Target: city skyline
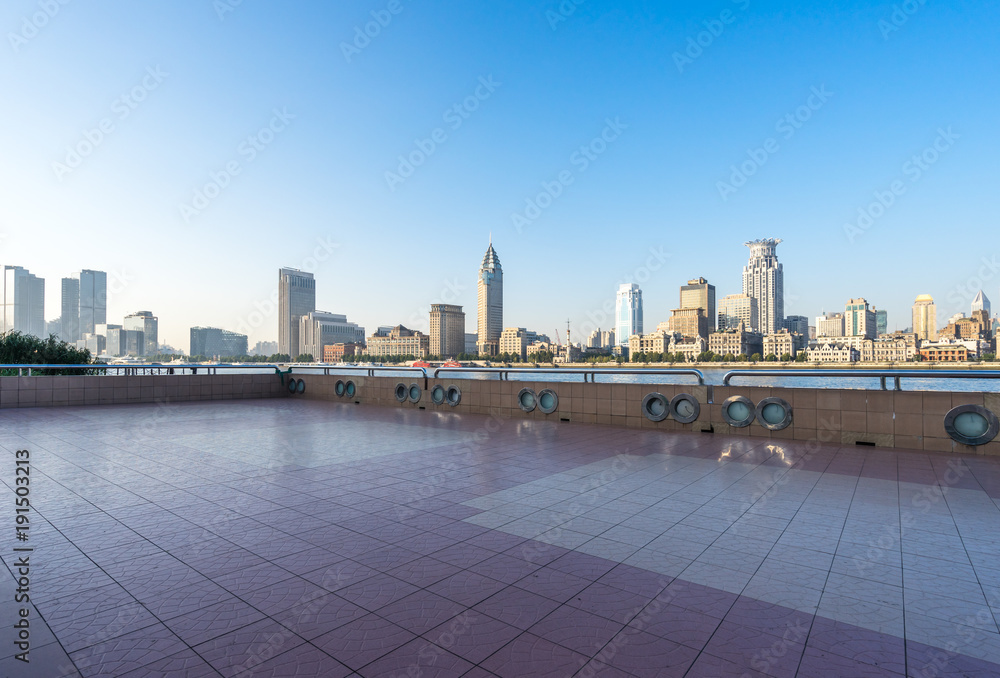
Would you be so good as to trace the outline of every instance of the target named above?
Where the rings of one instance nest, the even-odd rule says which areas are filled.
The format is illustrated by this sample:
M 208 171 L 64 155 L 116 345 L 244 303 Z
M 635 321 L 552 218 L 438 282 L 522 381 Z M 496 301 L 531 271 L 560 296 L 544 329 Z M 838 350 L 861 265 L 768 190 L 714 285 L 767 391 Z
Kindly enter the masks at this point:
M 288 352 L 281 350 L 282 309 L 290 303 L 286 295 L 297 295 L 296 300 L 292 305 L 298 307 L 303 313 L 295 316 L 295 321 L 288 320 L 289 334 L 296 337 L 299 333 L 301 323 L 297 321 L 302 317 L 304 326 L 304 317 L 315 315 L 327 322 L 343 323 L 347 321 L 345 314 L 333 314 L 323 311 L 316 311 L 316 295 L 322 287 L 311 273 L 286 267 L 279 267 L 279 284 L 273 295 L 274 300 L 272 317 L 260 311 L 257 312 L 258 320 L 252 322 L 251 326 L 270 324 L 275 331 L 276 341 L 263 332 L 256 335 L 246 332 L 247 326 L 246 321 L 237 329 L 229 328 L 218 322 L 211 324 L 206 323 L 206 326 L 219 328 L 231 332 L 247 335 L 249 346 L 261 342 L 273 342 L 278 344 L 280 354 Z M 617 325 L 615 318 L 617 311 L 617 303 L 608 304 L 605 299 L 604 308 L 597 313 L 590 313 L 585 321 L 581 323 L 570 320 L 570 326 L 577 343 L 586 346 L 586 337 L 596 329 L 615 329 Z M 480 289 L 484 288 L 482 276 L 484 270 L 489 270 L 493 265 L 499 274 L 499 283 L 503 283 L 503 270 L 491 239 L 478 274 L 477 283 Z M 67 283 L 77 282 L 77 300 L 81 296 L 79 292 L 79 280 L 84 274 L 91 279 L 105 280 L 107 275 L 104 271 L 85 270 L 76 274 L 77 278 L 61 278 L 60 299 L 64 305 L 67 297 Z M 430 316 L 434 307 L 441 305 L 437 302 L 427 305 L 422 319 L 411 314 L 410 319 L 411 328 L 429 336 L 433 327 L 433 320 Z M 968 303 L 968 310 L 957 309 L 952 316 L 962 315 L 968 317 L 968 313 L 985 305 L 988 311 L 989 303 L 988 296 L 981 290 L 976 290 Z M 681 296 L 691 293 L 700 286 L 707 289 L 711 288 L 711 299 L 715 297 L 714 285 L 702 276 L 697 279 L 688 280 L 686 284 L 678 285 Z M 748 246 L 758 246 L 764 245 L 769 252 L 769 256 L 773 258 L 775 245 L 783 241 L 780 239 L 769 239 L 744 243 Z M 369 324 L 352 322 L 347 324 L 355 327 L 359 326 L 363 330 L 367 327 L 386 327 L 384 314 L 374 310 L 373 317 L 380 317 L 383 322 L 373 322 Z M 647 327 L 644 332 L 657 324 L 667 325 L 668 321 L 676 311 L 671 311 L 662 317 L 658 316 L 649 320 L 654 322 L 647 322 Z M 626 287 L 635 288 L 640 296 L 640 309 L 642 305 L 643 286 L 636 283 L 623 283 L 619 286 L 618 293 L 619 297 L 622 289 Z M 893 323 L 889 323 L 886 329 L 888 332 L 902 330 L 913 325 L 900 322 L 897 317 Z M 727 295 L 719 298 L 719 316 L 728 300 L 745 296 L 745 294 L 736 293 L 731 295 Z M 512 323 L 501 319 L 502 328 L 519 326 L 526 327 L 536 327 L 528 323 Z M 174 343 L 164 340 L 160 344 L 170 346 L 176 350 L 184 351 L 185 342 Z M 131 311 L 123 315 L 127 324 L 128 318 L 149 314 L 149 311 Z M 787 313 L 778 323 L 778 331 L 784 326 L 785 319 L 802 317 Z M 783 280 L 783 265 L 774 260 L 777 270 L 778 278 Z M 823 310 L 821 313 L 831 314 L 841 316 L 841 326 L 844 326 L 845 320 L 841 311 L 836 312 Z M 603 326 L 594 323 L 600 317 L 607 317 L 607 324 Z M 841 304 L 840 308 L 849 307 L 856 299 L 852 298 Z M 748 266 L 744 265 L 743 274 L 744 286 L 748 277 Z M 548 324 L 556 323 L 557 333 L 561 333 L 559 320 L 551 319 Z M 544 321 L 537 325 L 539 332 L 543 332 L 547 326 Z M 57 323 L 62 319 L 59 315 L 54 318 L 49 318 L 48 322 Z M 819 321 L 822 316 L 808 316 L 817 320 L 816 329 L 820 330 Z M 294 356 L 300 353 L 318 352 L 314 351 L 305 351 L 301 345 Z M 153 331 L 157 332 L 158 324 L 157 319 L 153 318 Z M 876 304 L 871 304 L 871 316 L 875 317 Z M 934 295 L 921 294 L 916 296 L 918 302 L 923 298 Z M 883 317 L 888 312 L 884 309 L 879 309 L 878 314 Z M 108 318 L 115 317 L 114 312 L 105 310 Z M 407 324 L 393 319 L 388 326 L 395 324 Z M 345 335 L 337 340 L 347 341 L 352 337 Z M 29 275 L 34 280 L 45 280 L 33 274 Z M 182 329 L 188 334 L 191 328 L 196 326 L 192 325 Z M 947 322 L 942 318 L 939 324 L 942 329 Z M 151 356 L 150 347 L 147 342 L 146 354 Z M 498 306 L 503 313 L 502 296 Z M 752 266 L 756 255 L 752 254 L 750 262 Z M 470 328 L 469 324 L 473 320 L 466 320 L 466 329 Z M 13 269 L 18 267 L 6 265 L 6 269 Z M 672 304 L 664 304 L 661 299 L 660 305 L 670 306 Z M 752 323 L 747 322 L 747 330 L 751 327 Z M 752 318 L 753 314 L 748 313 L 747 318 Z M 362 335 L 353 335 L 354 340 Z M 515 314 L 520 315 L 522 311 L 518 310 Z M 911 307 L 908 311 L 912 313 L 913 301 Z M 605 313 L 610 310 L 610 317 Z M 299 290 L 301 286 L 308 288 Z M 849 335 L 847 328 L 843 330 Z M 335 332 L 333 329 L 325 331 Z M 460 308 L 463 304 L 457 304 Z M 451 291 L 455 292 L 454 286 Z M 315 349 L 316 345 L 311 346 Z
M 1000 288 L 1000 257 L 989 248 L 969 255 L 998 206 L 989 180 L 1000 143 L 993 117 L 997 92 L 981 80 L 991 71 L 1000 7 L 927 3 L 897 26 L 892 3 L 801 4 L 779 11 L 747 2 L 577 5 L 566 15 L 560 4 L 452 7 L 409 3 L 361 49 L 353 41 L 385 3 L 299 3 L 294 11 L 272 3 L 197 3 L 186 5 L 155 0 L 135 6 L 64 4 L 43 26 L 33 26 L 37 0 L 13 0 L 0 7 L 6 54 L 0 62 L 0 83 L 16 103 L 0 133 L 7 160 L 0 171 L 0 259 L 46 279 L 47 321 L 58 315 L 60 279 L 84 267 L 108 272 L 109 318 L 148 308 L 161 318 L 161 341 L 183 347 L 190 326 L 217 325 L 248 334 L 252 342 L 274 339 L 274 312 L 255 324 L 275 293 L 274 267 L 293 266 L 328 281 L 315 302 L 368 327 L 422 317 L 435 301 L 475 308 L 476 273 L 463 263 L 478 258 L 489 230 L 511 273 L 504 289 L 511 324 L 543 328 L 570 317 L 575 336 L 586 336 L 618 284 L 635 282 L 644 288 L 647 318 L 666 320 L 682 281 L 705 276 L 723 296 L 739 292 L 744 253 L 731 244 L 769 233 L 784 236 L 785 314 L 814 315 L 862 295 L 889 312 L 889 328 L 904 327 L 915 294 L 932 294 L 943 318 L 964 310 L 980 286 L 994 299 Z M 955 225 L 963 237 L 935 239 L 943 224 Z M 372 275 L 373 269 L 407 271 L 425 262 L 418 274 Z M 197 277 L 177 272 L 200 264 Z

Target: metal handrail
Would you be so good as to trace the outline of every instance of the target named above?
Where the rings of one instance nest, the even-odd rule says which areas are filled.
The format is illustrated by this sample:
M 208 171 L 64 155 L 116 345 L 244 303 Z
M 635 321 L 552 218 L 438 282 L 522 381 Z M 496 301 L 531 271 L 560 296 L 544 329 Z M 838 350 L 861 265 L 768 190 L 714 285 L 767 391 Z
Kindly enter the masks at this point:
M 90 363 L 92 364 L 0 364 L 0 370 L 11 369 L 18 369 L 18 376 L 25 376 L 24 371 L 49 369 L 68 370 L 113 370 L 120 373 L 111 376 L 133 376 L 139 374 L 139 370 L 156 370 L 158 374 L 166 371 L 189 369 L 195 374 L 198 369 L 206 370 L 206 374 L 215 374 L 217 369 L 246 369 L 279 370 L 278 365 L 261 363 L 235 364 L 140 364 L 136 363 L 124 364 Z
M 433 378 L 437 379 L 440 373 L 460 373 L 464 372 L 491 373 L 497 373 L 500 380 L 509 380 L 509 375 L 513 373 L 534 374 L 582 374 L 584 378 L 584 383 L 588 383 L 588 375 L 590 383 L 596 383 L 596 375 L 617 374 L 644 375 L 668 375 L 693 376 L 697 378 L 699 385 L 705 385 L 704 374 L 699 370 L 690 368 L 684 369 L 670 369 L 642 368 L 638 369 L 616 368 L 600 368 L 592 369 L 570 368 L 494 368 L 472 367 L 439 367 L 434 369 Z
M 282 373 L 281 366 L 267 363 L 223 364 L 141 364 L 137 363 L 119 364 L 91 363 L 93 364 L 0 364 L 0 370 L 9 369 L 18 369 L 18 376 L 25 376 L 25 371 L 48 369 L 71 370 L 110 370 L 116 372 L 112 376 L 134 376 L 140 374 L 140 370 L 149 370 L 151 374 L 173 373 L 173 370 L 191 370 L 194 375 L 199 370 L 205 370 L 207 374 L 215 374 L 218 369 L 233 369 L 274 370 L 277 375 Z M 415 372 L 423 377 L 426 385 L 428 376 L 426 368 L 405 366 L 328 366 L 301 364 L 284 364 L 289 371 L 293 369 L 300 372 L 304 370 L 323 370 L 323 375 L 329 375 L 333 371 L 361 371 L 373 378 L 378 371 L 394 371 Z
M 900 379 L 905 378 L 917 378 L 996 379 L 1000 378 L 1000 370 L 942 370 L 936 369 L 912 370 L 818 369 L 803 369 L 799 370 L 736 370 L 727 372 L 723 377 L 723 386 L 729 386 L 733 377 L 846 377 L 879 378 L 882 391 L 887 389 L 887 378 L 893 378 L 895 391 L 902 391 Z

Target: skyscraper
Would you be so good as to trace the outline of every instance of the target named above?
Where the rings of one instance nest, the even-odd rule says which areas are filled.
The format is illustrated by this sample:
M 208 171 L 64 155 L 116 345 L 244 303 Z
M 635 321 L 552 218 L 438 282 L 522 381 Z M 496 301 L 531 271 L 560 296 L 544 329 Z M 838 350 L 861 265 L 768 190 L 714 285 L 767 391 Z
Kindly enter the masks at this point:
M 499 350 L 499 341 L 503 328 L 503 275 L 501 263 L 490 241 L 479 270 L 478 289 L 478 328 L 477 349 L 480 354 L 495 355 Z
M 148 311 L 139 311 L 124 318 L 123 328 L 128 331 L 139 331 L 143 332 L 143 346 L 138 355 L 152 356 L 159 353 L 158 334 L 158 318 Z
M 745 294 L 726 295 L 719 301 L 717 330 L 720 332 L 731 329 L 737 329 L 742 321 L 745 330 L 748 330 L 758 325 L 758 312 L 757 299 Z
M 989 300 L 981 289 L 973 300 L 971 308 L 972 312 L 979 311 L 985 311 L 988 317 L 991 313 L 991 305 Z
M 743 293 L 757 300 L 758 312 L 758 326 L 751 328 L 763 334 L 773 334 L 781 329 L 784 318 L 783 291 L 783 269 L 776 256 L 776 247 L 783 240 L 771 238 L 752 241 L 744 243 L 752 251 L 748 265 L 743 268 Z
M 465 314 L 460 305 L 438 304 L 432 304 L 430 314 L 430 354 L 442 357 L 453 357 L 465 352 Z
M 887 310 L 876 310 L 876 324 L 877 334 L 880 336 L 887 333 Z
M 61 278 L 61 329 L 60 334 L 63 340 L 74 344 L 82 336 L 80 330 L 80 283 L 79 278 Z
M 83 270 L 76 274 L 79 284 L 79 330 L 81 338 L 84 333 L 95 333 L 96 325 L 107 323 L 107 274 L 101 271 Z
M 2 305 L 2 313 L 0 313 L 0 333 L 16 331 L 40 337 L 45 337 L 44 300 L 44 279 L 33 275 L 21 266 L 2 266 L 3 278 L 0 289 Z
M 937 339 L 936 316 L 936 307 L 933 299 L 931 295 L 923 294 L 917 297 L 912 307 L 912 329 L 918 339 L 926 341 L 934 341 Z
M 709 334 L 715 330 L 717 321 L 716 306 L 716 293 L 715 286 L 708 283 L 704 277 L 691 280 L 680 288 L 680 309 L 690 309 L 703 308 L 707 317 Z
M 190 348 L 189 355 L 194 356 L 219 357 L 231 357 L 247 355 L 248 339 L 246 335 L 211 327 L 191 327 L 190 332 Z
M 798 333 L 807 339 L 809 336 L 809 319 L 804 316 L 791 315 L 786 317 L 783 323 L 783 327 L 793 333 Z
M 616 340 L 619 345 L 628 345 L 630 336 L 643 334 L 643 315 L 642 294 L 638 284 L 633 283 L 629 284 L 621 284 L 617 292 L 616 303 L 616 323 L 615 332 Z
M 324 346 L 336 344 L 363 344 L 365 337 L 365 329 L 352 322 L 348 322 L 345 314 L 334 314 L 322 311 L 311 311 L 300 318 L 299 325 L 300 352 L 293 357 L 302 354 L 311 354 L 315 361 L 323 360 Z
M 279 353 L 288 354 L 292 360 L 303 352 L 302 344 L 300 340 L 300 319 L 309 313 L 316 310 L 315 282 L 313 274 L 290 268 L 280 268 L 279 273 L 279 320 L 278 335 Z
M 849 300 L 845 307 L 844 322 L 844 336 L 863 336 L 869 339 L 875 339 L 877 330 L 875 312 L 869 308 L 869 303 L 863 298 Z

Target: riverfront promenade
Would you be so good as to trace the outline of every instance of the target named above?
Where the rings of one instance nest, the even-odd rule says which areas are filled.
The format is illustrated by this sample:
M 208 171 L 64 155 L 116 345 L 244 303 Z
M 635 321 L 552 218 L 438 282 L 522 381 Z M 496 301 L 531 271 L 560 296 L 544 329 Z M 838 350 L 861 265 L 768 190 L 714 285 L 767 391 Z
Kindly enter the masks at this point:
M 31 461 L 30 669 L 15 659 L 12 605 L 4 604 L 3 676 L 514 676 L 1000 676 L 1000 547 L 993 537 L 1000 526 L 1000 459 L 843 446 L 831 443 L 710 435 L 288 399 L 242 401 L 12 409 L 0 416 L 0 444 L 7 455 L 10 527 L 0 540 L 4 562 L 12 569 L 14 451 L 27 448 Z M 5 574 L 3 599 L 12 601 L 15 579 Z

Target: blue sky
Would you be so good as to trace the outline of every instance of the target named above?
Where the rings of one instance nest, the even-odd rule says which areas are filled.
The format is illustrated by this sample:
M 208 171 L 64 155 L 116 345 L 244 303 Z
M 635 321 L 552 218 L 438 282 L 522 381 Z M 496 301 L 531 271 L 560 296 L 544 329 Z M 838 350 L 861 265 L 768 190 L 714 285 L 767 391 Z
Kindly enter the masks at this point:
M 575 338 L 601 324 L 619 282 L 640 282 L 649 327 L 668 318 L 686 279 L 704 275 L 722 295 L 738 292 L 749 239 L 780 236 L 787 313 L 814 316 L 860 295 L 889 312 L 889 329 L 906 327 L 914 296 L 930 292 L 938 302 L 939 321 L 968 307 L 980 284 L 1000 303 L 1000 250 L 995 233 L 1000 197 L 996 183 L 1000 5 L 980 2 L 638 2 L 295 2 L 204 0 L 86 3 L 79 0 L 9 0 L 0 7 L 0 90 L 6 95 L 0 137 L 0 262 L 25 266 L 47 280 L 47 319 L 59 316 L 58 279 L 82 268 L 106 269 L 112 281 L 109 322 L 142 308 L 159 315 L 161 340 L 186 350 L 190 325 L 210 325 L 248 332 L 251 340 L 277 340 L 277 315 L 269 310 L 280 266 L 305 267 L 317 275 L 317 305 L 374 329 L 383 323 L 425 327 L 430 302 L 463 303 L 469 332 L 475 331 L 476 273 L 491 232 L 505 271 L 505 323 L 550 333 L 571 319 Z M 421 161 L 409 174 L 400 157 Z

